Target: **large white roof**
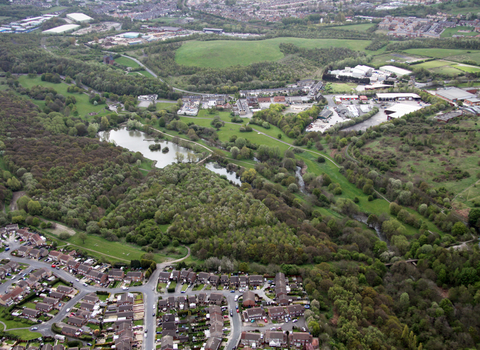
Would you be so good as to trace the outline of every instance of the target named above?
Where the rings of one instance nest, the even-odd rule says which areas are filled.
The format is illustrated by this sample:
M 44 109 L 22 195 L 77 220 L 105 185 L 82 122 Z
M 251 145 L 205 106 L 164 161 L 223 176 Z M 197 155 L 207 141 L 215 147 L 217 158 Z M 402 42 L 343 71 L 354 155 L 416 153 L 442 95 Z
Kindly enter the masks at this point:
M 71 14 L 67 14 L 67 18 L 68 18 L 77 22 L 84 22 L 92 20 L 93 19 L 89 16 L 82 13 L 69 13 Z
M 80 27 L 80 25 L 74 24 L 66 24 L 60 26 L 43 31 L 42 33 L 49 34 L 58 34 L 70 31 L 76 29 Z
M 385 112 L 393 112 L 392 114 L 388 114 L 390 118 L 397 118 L 402 117 L 402 116 L 420 109 L 423 108 L 422 106 L 410 104 L 406 104 L 398 103 L 399 104 L 394 104 L 394 105 L 385 109 Z
M 385 66 L 380 67 L 380 70 L 387 72 L 393 73 L 397 75 L 398 76 L 409 75 L 413 72 L 405 69 L 390 65 L 387 65 Z

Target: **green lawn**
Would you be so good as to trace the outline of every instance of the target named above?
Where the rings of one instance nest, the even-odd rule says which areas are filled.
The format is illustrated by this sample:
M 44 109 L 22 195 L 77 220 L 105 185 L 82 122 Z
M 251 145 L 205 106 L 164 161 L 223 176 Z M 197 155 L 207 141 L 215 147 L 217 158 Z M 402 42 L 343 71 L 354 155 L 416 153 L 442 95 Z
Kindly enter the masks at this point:
M 115 62 L 121 65 L 133 68 L 139 68 L 140 66 L 139 64 L 129 58 L 125 57 L 120 57 L 115 59 Z
M 361 24 L 354 24 L 350 25 L 338 26 L 329 27 L 328 29 L 342 30 L 347 30 L 362 31 L 362 32 L 366 31 L 370 28 L 374 26 L 374 24 L 370 23 L 363 23 Z
M 27 329 L 24 330 L 16 330 L 8 331 L 8 333 L 13 334 L 21 338 L 21 340 L 31 340 L 36 339 L 43 336 L 41 334 L 37 332 L 32 332 Z
M 186 284 L 182 285 L 181 291 L 186 291 L 188 288 L 188 284 L 184 283 Z
M 152 77 L 154 76 L 150 74 L 150 73 L 145 70 L 141 70 L 141 71 L 130 72 L 126 75 L 140 75 L 148 77 Z
M 68 85 L 64 83 L 57 84 L 49 82 L 41 81 L 40 76 L 32 79 L 27 76 L 20 76 L 18 80 L 22 86 L 26 88 L 30 88 L 37 85 L 54 88 L 53 89 L 64 96 L 74 95 L 77 101 L 76 105 L 80 116 L 84 116 L 92 112 L 100 113 L 107 105 L 99 105 L 95 106 L 89 103 L 89 98 L 87 94 L 83 93 L 71 93 L 67 92 Z M 40 106 L 44 106 L 44 101 L 31 100 Z
M 441 74 L 453 75 L 457 75 L 461 73 L 461 72 L 456 65 L 452 62 L 445 61 L 441 60 L 433 60 L 435 61 L 430 61 L 415 65 L 414 66 L 414 67 L 423 68 L 427 69 L 433 72 Z
M 480 51 L 470 50 L 449 49 L 431 48 L 421 48 L 419 49 L 410 49 L 403 51 L 406 53 L 425 57 L 442 58 L 453 56 L 469 54 L 480 54 Z
M 454 35 L 463 35 L 466 37 L 479 35 L 478 34 L 474 29 L 476 28 L 471 27 L 467 27 L 459 26 L 461 27 L 450 28 L 446 28 L 442 34 L 441 35 L 442 38 L 449 38 L 453 36 Z M 469 33 L 459 32 L 460 31 L 470 31 Z
M 117 242 L 112 242 L 96 235 L 89 235 L 83 244 L 77 234 L 68 239 L 67 242 L 74 244 L 79 248 L 90 249 L 87 253 L 96 256 L 104 256 L 108 260 L 121 261 L 140 260 L 142 255 L 146 253 L 140 249 L 141 248 L 121 241 Z M 155 261 L 160 262 L 164 261 L 167 256 L 170 256 L 176 258 L 186 255 L 186 248 L 182 247 L 178 247 L 181 254 L 169 255 L 162 252 L 155 254 Z
M 331 93 L 351 93 L 352 89 L 356 88 L 358 84 L 350 83 L 327 83 L 325 88 L 326 92 Z
M 300 47 L 309 48 L 317 48 L 344 47 L 356 50 L 365 50 L 371 41 L 363 40 L 318 39 L 307 39 L 299 38 L 283 37 L 273 39 L 249 41 L 226 41 L 222 40 L 214 41 L 192 41 L 186 42 L 177 50 L 175 59 L 178 64 L 190 66 L 195 66 L 215 68 L 224 68 L 237 65 L 245 66 L 255 62 L 270 61 L 276 61 L 284 57 L 279 48 L 279 43 L 292 43 Z

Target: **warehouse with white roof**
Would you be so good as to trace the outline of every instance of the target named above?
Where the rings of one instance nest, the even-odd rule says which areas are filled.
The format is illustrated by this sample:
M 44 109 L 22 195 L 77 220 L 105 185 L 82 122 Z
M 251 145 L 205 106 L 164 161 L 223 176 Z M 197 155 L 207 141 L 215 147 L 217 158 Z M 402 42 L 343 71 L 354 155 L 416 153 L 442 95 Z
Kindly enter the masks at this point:
M 66 24 L 60 26 L 43 31 L 42 33 L 47 34 L 61 34 L 69 32 L 75 30 L 81 26 L 77 24 Z
M 397 75 L 397 77 L 403 76 L 406 75 L 411 75 L 412 73 L 413 72 L 402 68 L 390 65 L 386 65 L 379 68 L 379 70 L 385 72 Z
M 71 13 L 66 15 L 67 18 L 78 23 L 83 23 L 91 21 L 93 18 L 89 16 L 82 13 Z

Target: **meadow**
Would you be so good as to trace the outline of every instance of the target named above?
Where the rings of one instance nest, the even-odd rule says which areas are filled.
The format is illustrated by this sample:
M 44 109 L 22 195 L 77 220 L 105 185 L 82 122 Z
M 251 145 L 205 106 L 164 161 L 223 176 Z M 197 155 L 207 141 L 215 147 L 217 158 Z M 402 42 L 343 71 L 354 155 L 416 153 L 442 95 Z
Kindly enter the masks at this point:
M 344 47 L 356 50 L 365 51 L 366 46 L 370 45 L 370 41 L 364 40 L 346 40 L 324 39 L 309 39 L 286 37 L 263 40 L 237 41 L 228 41 L 224 40 L 212 41 L 189 41 L 184 43 L 176 52 L 175 61 L 179 64 L 189 66 L 196 66 L 214 68 L 224 68 L 237 65 L 244 66 L 257 62 L 270 61 L 277 61 L 284 57 L 279 47 L 280 43 L 291 43 L 301 47 L 310 49 L 315 48 Z
M 462 35 L 466 37 L 479 35 L 478 34 L 472 27 L 466 27 L 458 26 L 460 27 L 450 28 L 446 28 L 442 34 L 441 35 L 442 38 L 449 38 L 453 36 L 454 35 Z M 469 33 L 463 32 L 458 32 L 461 31 L 470 31 Z
M 430 61 L 414 65 L 413 67 L 420 68 L 424 68 L 430 70 L 431 72 L 448 75 L 457 75 L 462 73 L 462 71 L 456 68 L 460 68 L 453 62 L 446 61 L 440 60 L 433 60 L 435 61 Z
M 448 58 L 453 60 L 457 60 L 453 58 L 460 56 L 465 58 L 463 59 L 471 59 L 476 61 L 480 61 L 480 50 L 470 50 L 452 49 L 430 48 L 422 48 L 420 49 L 410 49 L 404 50 L 405 53 L 424 57 L 439 58 Z
M 142 75 L 148 77 L 153 77 L 148 71 L 144 70 L 139 70 L 141 71 L 129 72 L 128 75 Z
M 88 119 L 88 114 L 92 112 L 99 113 L 107 106 L 105 105 L 99 105 L 95 106 L 89 103 L 89 98 L 87 94 L 83 93 L 71 93 L 67 92 L 68 84 L 62 83 L 57 84 L 49 82 L 41 81 L 40 75 L 33 79 L 25 75 L 19 77 L 19 83 L 25 88 L 30 88 L 38 85 L 52 88 L 64 96 L 74 95 L 77 101 L 76 105 L 80 117 L 84 116 Z M 35 104 L 42 108 L 45 104 L 43 100 L 32 100 Z

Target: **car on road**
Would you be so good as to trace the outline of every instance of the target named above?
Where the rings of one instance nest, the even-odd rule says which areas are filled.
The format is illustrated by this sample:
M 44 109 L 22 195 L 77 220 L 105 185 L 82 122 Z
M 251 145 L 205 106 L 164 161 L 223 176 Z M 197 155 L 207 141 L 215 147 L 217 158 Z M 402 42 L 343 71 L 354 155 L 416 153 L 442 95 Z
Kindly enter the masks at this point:
M 67 314 L 70 310 L 70 308 L 68 308 L 64 311 L 66 311 Z
M 145 329 L 145 333 L 148 333 L 148 329 Z
M 52 264 L 51 267 L 54 268 L 57 266 L 54 264 Z
M 294 319 L 293 322 L 294 323 L 298 322 L 298 319 Z
M 38 327 L 35 326 L 30 329 L 33 331 L 38 330 Z
M 147 332 L 146 334 L 145 332 L 144 338 L 147 338 L 148 336 Z
M 186 293 L 186 291 L 182 290 L 181 293 Z
M 236 312 L 239 313 L 239 310 L 237 306 Z
M 80 281 L 77 277 L 76 281 L 79 282 Z
M 154 313 L 151 315 L 154 317 L 157 315 Z
M 87 346 L 92 346 L 92 343 L 87 343 Z
M 233 312 L 234 311 L 230 310 L 230 316 L 233 316 Z
M 128 290 L 130 288 L 123 286 L 125 287 L 122 287 L 123 290 Z
M 235 293 L 235 290 L 231 290 L 230 293 Z
M 8 246 L 6 249 L 5 247 L 5 251 L 9 251 L 10 249 Z

